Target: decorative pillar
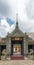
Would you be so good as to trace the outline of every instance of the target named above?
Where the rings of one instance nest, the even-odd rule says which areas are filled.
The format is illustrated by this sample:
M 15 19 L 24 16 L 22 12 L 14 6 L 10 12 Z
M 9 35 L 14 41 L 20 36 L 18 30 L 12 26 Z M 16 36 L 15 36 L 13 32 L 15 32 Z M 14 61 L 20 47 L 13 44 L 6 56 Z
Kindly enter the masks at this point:
M 24 57 L 24 40 L 22 38 L 22 54 Z
M 34 44 L 33 46 L 33 61 L 34 59 Z
M 25 37 L 24 40 L 24 55 L 28 54 L 28 41 Z
M 1 45 L 0 47 L 0 61 L 1 59 Z
M 11 38 L 8 38 L 7 41 L 6 50 L 7 48 L 7 54 L 9 54 L 10 56 L 11 52 Z

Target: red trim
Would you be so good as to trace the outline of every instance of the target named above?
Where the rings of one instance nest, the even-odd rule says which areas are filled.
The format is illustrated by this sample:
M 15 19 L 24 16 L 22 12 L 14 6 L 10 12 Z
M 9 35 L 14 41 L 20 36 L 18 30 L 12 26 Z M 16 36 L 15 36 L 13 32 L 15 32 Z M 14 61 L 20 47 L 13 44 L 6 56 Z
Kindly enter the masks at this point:
M 20 57 L 22 56 L 18 56 L 14 57 L 16 56 L 11 56 L 11 60 L 24 60 L 24 56 Z

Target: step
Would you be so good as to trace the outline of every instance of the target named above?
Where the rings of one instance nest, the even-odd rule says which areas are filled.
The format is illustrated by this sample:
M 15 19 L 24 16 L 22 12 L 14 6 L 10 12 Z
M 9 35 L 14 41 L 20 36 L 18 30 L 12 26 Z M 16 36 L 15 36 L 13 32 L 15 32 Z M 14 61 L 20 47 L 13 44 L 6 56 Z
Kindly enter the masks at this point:
M 11 60 L 24 60 L 24 56 L 11 56 Z

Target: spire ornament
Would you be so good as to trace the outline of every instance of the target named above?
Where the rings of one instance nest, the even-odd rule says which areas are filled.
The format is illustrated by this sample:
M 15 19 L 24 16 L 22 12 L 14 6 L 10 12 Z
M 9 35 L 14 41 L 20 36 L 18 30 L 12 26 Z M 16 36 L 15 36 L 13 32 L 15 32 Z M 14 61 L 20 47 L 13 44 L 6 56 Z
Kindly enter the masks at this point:
M 18 12 L 16 15 L 16 27 L 18 27 Z

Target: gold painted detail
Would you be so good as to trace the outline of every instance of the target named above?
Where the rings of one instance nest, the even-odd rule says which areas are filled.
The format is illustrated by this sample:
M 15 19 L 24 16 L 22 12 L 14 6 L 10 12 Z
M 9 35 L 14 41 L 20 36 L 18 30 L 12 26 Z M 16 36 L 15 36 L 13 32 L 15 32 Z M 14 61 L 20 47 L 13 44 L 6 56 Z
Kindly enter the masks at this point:
M 16 37 L 15 38 L 11 38 L 11 40 L 22 40 L 22 38 Z

